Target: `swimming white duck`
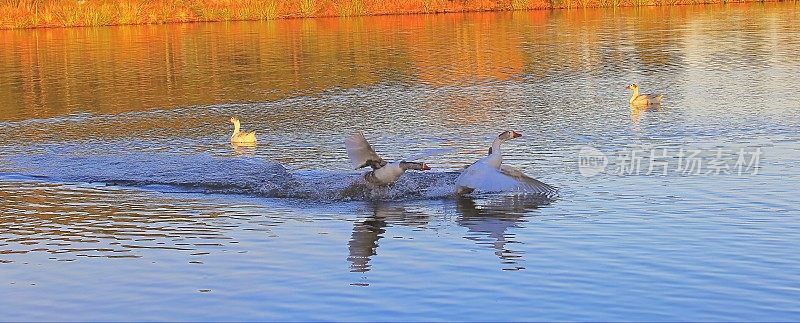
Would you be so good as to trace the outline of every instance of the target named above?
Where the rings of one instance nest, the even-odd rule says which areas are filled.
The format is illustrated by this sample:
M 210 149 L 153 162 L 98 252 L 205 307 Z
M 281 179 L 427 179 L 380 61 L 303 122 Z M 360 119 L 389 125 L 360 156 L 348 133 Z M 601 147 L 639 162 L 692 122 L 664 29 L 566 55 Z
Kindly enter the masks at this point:
M 400 161 L 389 163 L 385 161 L 376 154 L 365 138 L 362 133 L 356 133 L 344 141 L 348 156 L 354 168 L 358 169 L 369 166 L 372 170 L 364 174 L 364 179 L 369 183 L 380 186 L 387 186 L 397 181 L 403 175 L 406 170 L 431 170 L 427 164 L 420 162 L 412 162 Z
M 549 196 L 553 195 L 557 192 L 556 188 L 525 175 L 521 170 L 502 164 L 501 144 L 509 140 L 516 138 L 521 137 L 521 133 L 514 131 L 504 131 L 494 140 L 487 156 L 482 158 L 465 169 L 456 180 L 456 191 L 457 195 L 461 195 L 468 194 L 476 190 L 484 192 L 493 192 L 516 191 L 531 193 L 544 194 Z
M 253 144 L 256 142 L 256 138 L 255 131 L 249 132 L 240 132 L 240 122 L 238 118 L 234 116 L 230 117 L 230 121 L 234 126 L 234 130 L 231 136 L 231 143 L 238 144 Z
M 639 94 L 639 88 L 637 84 L 630 84 L 625 88 L 633 91 L 632 96 L 629 101 L 630 105 L 639 106 L 649 105 L 654 104 L 660 104 L 664 94 Z

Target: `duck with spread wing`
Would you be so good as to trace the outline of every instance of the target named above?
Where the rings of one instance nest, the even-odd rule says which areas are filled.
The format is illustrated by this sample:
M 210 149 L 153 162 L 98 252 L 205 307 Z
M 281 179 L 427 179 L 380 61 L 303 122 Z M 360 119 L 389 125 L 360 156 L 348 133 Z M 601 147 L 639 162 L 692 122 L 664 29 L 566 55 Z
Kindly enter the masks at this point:
M 419 170 L 421 171 L 430 170 L 429 166 L 422 162 L 416 162 L 398 161 L 389 163 L 381 158 L 377 154 L 372 148 L 362 133 L 357 133 L 345 139 L 345 145 L 348 156 L 354 168 L 358 169 L 369 166 L 372 170 L 364 174 L 364 179 L 369 183 L 379 186 L 387 186 L 392 184 L 398 180 L 407 170 Z M 414 160 L 419 158 L 410 158 L 407 160 Z
M 494 140 L 487 156 L 480 159 L 465 169 L 459 176 L 456 181 L 456 195 L 462 195 L 469 194 L 476 190 L 480 192 L 507 192 L 511 191 L 541 194 L 549 196 L 553 196 L 557 194 L 557 188 L 537 180 L 526 175 L 520 170 L 507 165 L 503 165 L 503 159 L 501 151 L 501 144 L 509 140 L 516 138 L 521 137 L 521 133 L 514 131 L 504 131 Z

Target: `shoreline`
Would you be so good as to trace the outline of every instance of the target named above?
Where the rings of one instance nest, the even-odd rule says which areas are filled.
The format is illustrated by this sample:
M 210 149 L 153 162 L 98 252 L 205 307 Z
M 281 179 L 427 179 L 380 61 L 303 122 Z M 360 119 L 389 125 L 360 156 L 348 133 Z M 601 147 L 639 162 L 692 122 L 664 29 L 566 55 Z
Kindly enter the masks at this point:
M 394 15 L 534 10 L 603 8 L 713 4 L 783 2 L 779 0 L 738 0 L 734 1 L 720 0 L 494 0 L 294 0 L 105 0 L 53 0 L 42 4 L 40 0 L 0 0 L 0 30 L 19 29 L 136 25 L 200 22 L 253 21 L 307 18 L 372 16 Z

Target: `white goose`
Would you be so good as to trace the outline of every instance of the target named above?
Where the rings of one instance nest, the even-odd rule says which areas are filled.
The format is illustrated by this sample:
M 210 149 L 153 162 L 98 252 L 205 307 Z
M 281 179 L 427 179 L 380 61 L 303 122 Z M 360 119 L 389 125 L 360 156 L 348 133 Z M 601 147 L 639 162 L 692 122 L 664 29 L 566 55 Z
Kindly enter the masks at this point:
M 430 170 L 430 168 L 426 163 L 400 161 L 389 163 L 378 156 L 366 140 L 362 133 L 356 133 L 344 141 L 348 156 L 354 168 L 358 169 L 369 166 L 373 170 L 364 174 L 364 179 L 369 183 L 380 186 L 387 186 L 397 181 L 403 175 L 406 170 Z M 414 157 L 409 160 L 414 160 Z
M 256 144 L 256 136 L 255 131 L 249 132 L 240 132 L 240 121 L 237 117 L 233 116 L 230 118 L 230 122 L 234 124 L 234 130 L 231 136 L 231 143 L 236 144 Z
M 461 195 L 468 194 L 476 190 L 485 192 L 521 191 L 531 193 L 544 194 L 550 196 L 554 195 L 558 190 L 554 187 L 527 176 L 521 171 L 515 168 L 502 164 L 501 144 L 511 139 L 520 137 L 523 135 L 515 131 L 504 131 L 494 140 L 487 156 L 482 158 L 465 169 L 456 180 L 456 191 L 457 195 Z

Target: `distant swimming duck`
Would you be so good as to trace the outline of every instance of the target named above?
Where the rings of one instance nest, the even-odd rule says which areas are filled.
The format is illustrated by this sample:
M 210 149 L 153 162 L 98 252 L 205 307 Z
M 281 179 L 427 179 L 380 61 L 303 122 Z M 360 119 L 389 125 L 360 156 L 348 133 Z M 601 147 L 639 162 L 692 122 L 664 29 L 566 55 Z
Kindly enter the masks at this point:
M 663 96 L 663 94 L 639 94 L 639 89 L 638 85 L 634 84 L 629 85 L 625 88 L 633 91 L 632 96 L 629 101 L 630 104 L 636 106 L 641 106 L 655 104 L 660 104 Z
M 234 130 L 231 136 L 231 143 L 238 144 L 253 144 L 256 142 L 256 138 L 255 131 L 249 132 L 240 132 L 240 122 L 238 118 L 234 116 L 230 117 L 230 121 L 234 126 Z
M 403 175 L 406 170 L 431 170 L 427 164 L 420 162 L 412 162 L 400 161 L 389 163 L 384 160 L 376 154 L 365 138 L 362 133 L 356 133 L 344 141 L 348 156 L 354 168 L 358 169 L 369 166 L 373 170 L 364 174 L 364 179 L 369 183 L 380 186 L 387 186 L 397 181 Z
M 471 165 L 463 171 L 456 181 L 456 194 L 461 195 L 468 194 L 476 190 L 487 192 L 518 191 L 553 195 L 557 192 L 556 188 L 525 175 L 522 171 L 507 165 L 502 165 L 501 144 L 509 140 L 523 136 L 515 131 L 504 131 L 494 140 L 487 156 L 480 159 Z

